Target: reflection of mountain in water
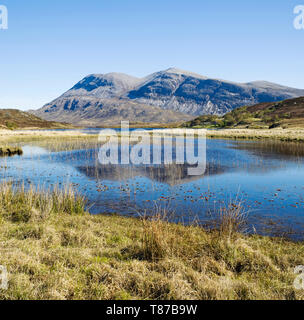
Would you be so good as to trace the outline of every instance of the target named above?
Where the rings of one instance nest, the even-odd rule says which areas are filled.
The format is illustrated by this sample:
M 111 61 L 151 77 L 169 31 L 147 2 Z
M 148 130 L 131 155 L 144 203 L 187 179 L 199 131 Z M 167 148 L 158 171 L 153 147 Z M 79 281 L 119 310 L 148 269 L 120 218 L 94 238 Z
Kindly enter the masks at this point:
M 147 166 L 139 165 L 141 166 L 123 165 L 109 165 L 87 166 L 82 166 L 76 167 L 80 172 L 91 178 L 95 178 L 105 180 L 117 181 L 131 179 L 140 176 L 146 177 L 157 182 L 165 183 L 172 186 L 201 179 L 207 175 L 215 175 L 224 173 L 227 170 L 223 167 L 213 163 L 209 163 L 204 174 L 203 175 L 193 176 L 188 175 L 188 170 L 191 166 L 184 164 L 152 165 Z
M 288 166 L 292 166 L 295 160 L 299 160 L 304 153 L 304 144 L 288 143 L 268 141 L 259 142 L 247 141 L 235 141 L 207 140 L 207 166 L 205 174 L 201 176 L 189 176 L 187 170 L 191 167 L 188 165 L 178 165 L 174 163 L 176 152 L 174 147 L 172 151 L 173 164 L 168 165 L 164 165 L 164 147 L 161 148 L 161 153 L 162 165 L 106 165 L 102 166 L 98 161 L 98 148 L 79 149 L 62 152 L 52 153 L 52 160 L 62 163 L 68 163 L 82 173 L 91 178 L 114 181 L 131 179 L 142 176 L 158 182 L 165 183 L 172 186 L 202 179 L 205 176 L 212 176 L 227 173 L 233 173 L 266 174 L 272 171 L 285 170 Z

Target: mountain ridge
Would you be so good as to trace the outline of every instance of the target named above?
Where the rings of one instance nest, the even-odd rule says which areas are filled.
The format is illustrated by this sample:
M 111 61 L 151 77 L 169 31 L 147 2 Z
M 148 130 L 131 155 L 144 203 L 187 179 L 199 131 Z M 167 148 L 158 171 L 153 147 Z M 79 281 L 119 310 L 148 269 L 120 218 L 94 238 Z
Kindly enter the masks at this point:
M 47 120 L 63 120 L 75 124 L 80 124 L 84 121 L 93 125 L 128 119 L 132 122 L 171 122 L 186 121 L 200 115 L 209 114 L 222 115 L 244 105 L 253 105 L 258 103 L 273 102 L 304 96 L 304 90 L 288 87 L 265 81 L 256 81 L 245 83 L 241 83 L 211 78 L 191 72 L 175 68 L 171 68 L 154 73 L 142 78 L 135 77 L 122 73 L 92 74 L 88 75 L 59 97 L 32 113 Z
M 57 129 L 72 128 L 74 127 L 66 123 L 60 122 L 48 121 L 40 118 L 30 113 L 15 109 L 0 109 L 0 129 L 8 129 L 12 130 L 17 129 L 30 129 L 28 128 L 37 129 Z

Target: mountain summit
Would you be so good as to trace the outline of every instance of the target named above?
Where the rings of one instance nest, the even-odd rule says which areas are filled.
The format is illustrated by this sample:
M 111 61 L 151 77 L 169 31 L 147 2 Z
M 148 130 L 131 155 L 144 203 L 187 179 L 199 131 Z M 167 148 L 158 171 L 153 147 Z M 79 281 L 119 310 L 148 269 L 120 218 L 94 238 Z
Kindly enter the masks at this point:
M 110 73 L 106 74 L 95 74 L 89 75 L 79 82 L 71 89 L 64 94 L 63 95 L 64 97 L 88 95 L 93 96 L 100 98 L 114 98 L 122 95 L 132 89 L 138 84 L 140 83 L 140 79 L 121 73 Z
M 122 73 L 90 74 L 61 96 L 33 113 L 47 120 L 63 121 L 76 124 L 91 125 L 112 124 L 127 119 L 133 122 L 173 122 L 190 119 L 197 115 L 212 114 L 222 115 L 236 108 L 244 105 L 248 106 L 264 102 L 274 102 L 297 97 L 304 96 L 304 90 L 291 88 L 264 81 L 257 81 L 246 83 L 237 83 L 225 80 L 213 79 L 194 73 L 173 68 L 154 73 L 143 78 L 137 78 Z

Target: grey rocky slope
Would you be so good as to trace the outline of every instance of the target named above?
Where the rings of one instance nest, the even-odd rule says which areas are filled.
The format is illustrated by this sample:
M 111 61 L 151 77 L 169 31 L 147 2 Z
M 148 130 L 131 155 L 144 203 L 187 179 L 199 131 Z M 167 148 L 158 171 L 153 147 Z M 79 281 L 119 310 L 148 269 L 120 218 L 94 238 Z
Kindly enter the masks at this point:
M 205 114 L 223 114 L 243 105 L 252 105 L 263 102 L 273 102 L 295 97 L 304 96 L 304 90 L 291 88 L 272 83 L 261 81 L 246 83 L 237 83 L 216 79 L 212 79 L 193 73 L 172 68 L 167 70 L 158 72 L 141 79 L 119 73 L 101 74 L 93 74 L 86 77 L 61 96 L 33 113 L 47 120 L 57 120 L 73 123 L 92 125 L 114 123 L 124 119 L 133 122 L 174 122 L 186 120 L 194 116 Z

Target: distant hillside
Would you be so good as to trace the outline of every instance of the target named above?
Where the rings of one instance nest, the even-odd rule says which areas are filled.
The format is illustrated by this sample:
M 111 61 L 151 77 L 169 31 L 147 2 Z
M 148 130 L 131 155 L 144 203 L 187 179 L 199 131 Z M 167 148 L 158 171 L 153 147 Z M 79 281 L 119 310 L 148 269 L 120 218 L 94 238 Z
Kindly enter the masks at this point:
M 279 102 L 257 104 L 253 106 L 238 108 L 222 117 L 216 116 L 201 116 L 191 121 L 185 123 L 184 126 L 189 127 L 223 128 L 252 128 L 256 129 L 261 128 L 274 128 L 279 127 L 286 128 L 299 127 L 304 128 L 304 97 L 299 97 L 301 98 L 290 99 Z
M 33 111 L 34 114 L 42 118 L 49 120 L 56 121 L 59 119 L 72 124 L 91 127 L 96 126 L 109 126 L 118 125 L 123 120 L 127 120 L 133 123 L 160 123 L 181 122 L 192 119 L 195 117 L 168 110 L 164 110 L 159 107 L 151 106 L 121 99 L 101 99 L 89 96 L 74 97 L 63 97 L 59 98 L 53 103 L 37 111 Z
M 18 110 L 12 109 L 0 109 L 0 129 L 18 129 L 33 128 L 37 128 L 41 129 L 44 128 L 48 129 L 61 128 L 71 127 L 72 126 L 63 123 L 46 121 L 32 114 Z
M 196 116 L 206 114 L 222 115 L 238 107 L 245 105 L 252 105 L 263 102 L 269 102 L 304 96 L 304 90 L 291 88 L 263 81 L 244 83 L 237 83 L 223 80 L 213 79 L 194 73 L 173 68 L 154 73 L 143 78 L 137 78 L 121 73 L 93 74 L 86 77 L 69 90 L 59 97 L 33 113 L 41 118 L 54 121 L 58 120 L 80 125 L 94 126 L 116 124 L 122 120 L 129 120 L 130 122 L 163 123 L 186 121 L 192 119 Z

